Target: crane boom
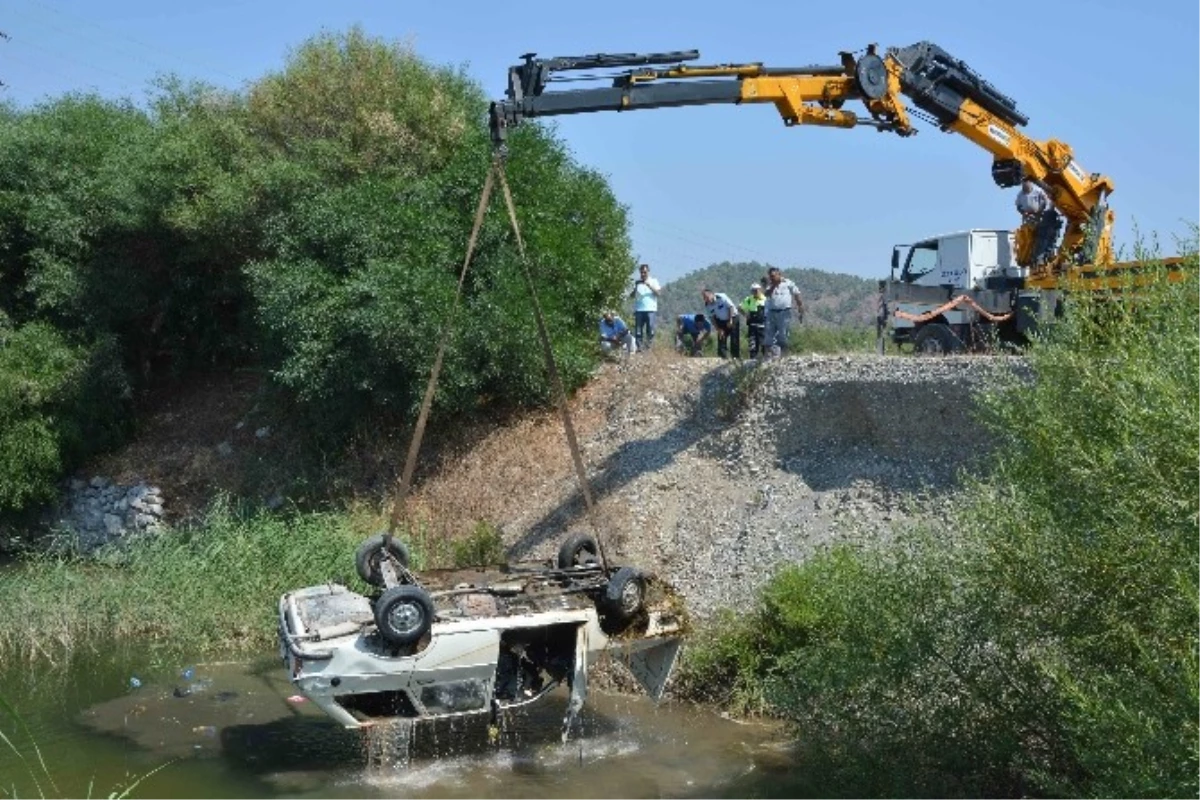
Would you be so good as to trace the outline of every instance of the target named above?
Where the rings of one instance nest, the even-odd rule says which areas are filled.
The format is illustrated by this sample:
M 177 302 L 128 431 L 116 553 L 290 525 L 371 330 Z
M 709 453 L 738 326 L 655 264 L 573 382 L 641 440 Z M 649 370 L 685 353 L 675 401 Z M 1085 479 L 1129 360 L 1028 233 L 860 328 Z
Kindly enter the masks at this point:
M 1043 261 L 1038 259 L 1037 240 L 1048 232 L 1029 222 L 1017 231 L 1018 263 L 1032 269 L 1032 275 L 1060 272 L 1074 265 L 1111 263 L 1111 234 L 1114 217 L 1105 200 L 1114 188 L 1111 178 L 1082 170 L 1070 146 L 1056 138 L 1038 142 L 1017 129 L 1029 123 L 1011 99 L 937 45 L 923 41 L 907 47 L 890 48 L 881 56 L 873 43 L 859 56 L 841 51 L 839 64 L 773 68 L 757 63 L 692 66 L 685 63 L 700 58 L 697 50 L 644 54 L 605 54 L 539 59 L 532 52 L 509 69 L 506 99 L 492 102 L 489 113 L 492 138 L 497 148 L 504 149 L 508 130 L 526 118 L 608 111 L 624 111 L 717 104 L 773 104 L 786 126 L 809 125 L 844 128 L 866 126 L 905 137 L 917 134 L 903 97 L 942 131 L 959 134 L 993 155 L 991 177 L 1000 188 L 1015 187 L 1028 177 L 1044 188 L 1067 223 L 1060 242 Z M 546 91 L 552 81 L 610 79 L 607 87 Z M 622 72 L 576 78 L 555 77 L 556 73 L 629 67 Z M 866 114 L 843 108 L 848 101 L 860 101 Z M 1048 233 L 1056 239 L 1060 232 L 1055 228 Z

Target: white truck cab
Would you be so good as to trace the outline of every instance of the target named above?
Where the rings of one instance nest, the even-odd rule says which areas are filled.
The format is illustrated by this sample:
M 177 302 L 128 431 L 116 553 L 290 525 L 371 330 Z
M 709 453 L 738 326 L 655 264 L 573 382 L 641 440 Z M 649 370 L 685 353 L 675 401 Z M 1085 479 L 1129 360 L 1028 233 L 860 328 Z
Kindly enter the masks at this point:
M 919 352 L 940 353 L 990 348 L 999 340 L 1020 342 L 1046 299 L 1023 289 L 1029 272 L 1016 263 L 1015 231 L 999 229 L 970 229 L 941 235 L 893 248 L 890 278 L 880 283 L 878 328 L 881 352 L 885 326 L 890 326 L 890 337 L 897 345 L 910 344 Z
M 910 245 L 897 245 L 893 250 L 892 279 L 917 286 L 980 290 L 1004 288 L 1027 276 L 1027 270 L 1018 266 L 1015 257 L 1015 234 L 1011 230 L 973 229 L 938 236 Z

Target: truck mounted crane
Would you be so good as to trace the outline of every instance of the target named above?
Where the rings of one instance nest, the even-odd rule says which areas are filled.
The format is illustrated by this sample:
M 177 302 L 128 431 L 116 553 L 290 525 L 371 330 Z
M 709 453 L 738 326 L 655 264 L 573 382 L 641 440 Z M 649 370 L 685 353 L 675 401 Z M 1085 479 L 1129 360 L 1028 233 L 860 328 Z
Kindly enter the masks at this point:
M 596 112 L 723 104 L 773 103 L 786 126 L 813 125 L 846 128 L 866 126 L 905 137 L 918 133 L 911 119 L 917 118 L 964 137 L 992 154 L 991 178 L 1002 188 L 1017 187 L 1028 177 L 1043 189 L 1066 221 L 1065 231 L 1057 213 L 1027 221 L 1015 232 L 1016 261 L 1033 279 L 1054 276 L 1076 265 L 1107 265 L 1112 259 L 1111 234 L 1114 216 L 1106 201 L 1115 187 L 1109 177 L 1083 170 L 1069 145 L 1057 139 L 1035 140 L 1018 130 L 1029 122 L 1012 101 L 964 63 L 933 43 L 921 42 L 910 46 L 889 48 L 881 55 L 873 43 L 857 55 L 841 51 L 839 64 L 798 67 L 771 67 L 758 63 L 694 66 L 684 63 L 700 58 L 696 50 L 643 54 L 605 54 L 539 59 L 527 53 L 521 63 L 509 68 L 506 98 L 490 104 L 490 127 L 494 144 L 503 149 L 508 129 L 528 118 Z M 611 86 L 547 91 L 553 81 L 611 79 Z M 560 73 L 629 67 L 622 72 L 576 78 L 555 77 Z M 848 101 L 862 102 L 865 115 L 843 107 Z M 913 109 L 906 108 L 904 97 L 912 101 Z
M 539 59 L 531 52 L 509 69 L 506 97 L 490 104 L 489 123 L 494 146 L 503 155 L 509 130 L 527 118 L 598 112 L 725 104 L 773 104 L 786 126 L 869 127 L 903 137 L 915 136 L 914 118 L 968 139 L 992 155 L 991 178 L 1001 188 L 1015 188 L 1028 179 L 1044 191 L 1055 207 L 1048 213 L 1027 216 L 1016 230 L 975 229 L 893 247 L 891 277 L 880 282 L 878 330 L 881 352 L 886 327 L 896 345 L 909 343 L 920 353 L 989 348 L 999 342 L 1024 344 L 1031 330 L 1061 314 L 1068 289 L 1111 290 L 1145 279 L 1146 263 L 1113 261 L 1112 230 L 1115 216 L 1107 201 L 1115 186 L 1109 177 L 1083 169 L 1069 144 L 1057 139 L 1035 140 L 1021 131 L 1030 121 L 1009 98 L 962 61 L 931 42 L 879 51 L 874 43 L 857 52 L 840 52 L 838 64 L 772 68 L 761 63 L 688 65 L 700 57 L 696 50 L 643 54 L 600 54 Z M 550 91 L 550 83 L 609 80 L 608 86 Z M 1171 280 L 1181 279 L 1181 258 L 1162 259 Z M 848 101 L 862 103 L 861 112 L 845 107 Z M 593 72 L 575 78 L 562 73 Z

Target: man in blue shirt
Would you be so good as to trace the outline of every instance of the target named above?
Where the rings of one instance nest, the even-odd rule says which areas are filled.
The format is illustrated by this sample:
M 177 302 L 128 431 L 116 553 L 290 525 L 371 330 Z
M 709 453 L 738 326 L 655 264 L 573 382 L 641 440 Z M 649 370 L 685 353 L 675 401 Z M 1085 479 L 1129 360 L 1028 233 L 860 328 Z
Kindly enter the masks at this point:
M 605 310 L 599 324 L 600 343 L 603 351 L 609 353 L 622 348 L 628 352 L 632 352 L 633 338 L 626 324 L 621 318 L 616 316 L 612 310 Z
M 704 343 L 712 330 L 712 326 L 702 313 L 682 314 L 677 317 L 676 330 L 676 350 L 683 353 L 685 346 L 685 337 L 687 337 L 687 350 L 692 357 L 700 355 Z
M 649 264 L 641 264 L 639 268 L 639 277 L 636 281 L 629 297 L 634 298 L 635 330 L 637 348 L 640 352 L 649 348 L 654 336 L 658 306 L 658 299 L 661 289 L 657 280 L 650 276 Z

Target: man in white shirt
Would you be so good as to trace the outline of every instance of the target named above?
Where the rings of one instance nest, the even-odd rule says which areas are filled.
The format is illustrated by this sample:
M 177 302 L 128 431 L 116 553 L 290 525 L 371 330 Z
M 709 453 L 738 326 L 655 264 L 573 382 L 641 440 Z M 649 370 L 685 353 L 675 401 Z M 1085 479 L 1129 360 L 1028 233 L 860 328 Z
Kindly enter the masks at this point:
M 717 331 L 717 349 L 719 358 L 727 358 L 731 350 L 733 358 L 740 359 L 740 315 L 736 304 L 726 294 L 715 292 L 706 286 L 702 291 L 702 296 L 708 317 Z
M 787 349 L 792 315 L 795 313 L 799 321 L 803 321 L 803 304 L 800 292 L 795 283 L 784 277 L 778 267 L 771 267 L 768 272 L 768 283 L 764 290 L 766 297 L 766 326 L 763 358 L 778 357 Z
M 658 299 L 661 289 L 657 280 L 650 276 L 649 264 L 640 264 L 639 275 L 629 296 L 634 299 L 635 336 L 638 353 L 650 347 L 654 337 L 658 307 Z
M 1022 190 L 1018 194 L 1014 204 L 1024 223 L 1031 226 L 1034 232 L 1034 246 L 1033 259 L 1036 264 L 1043 264 L 1052 256 L 1059 228 L 1058 215 L 1050 198 L 1044 189 L 1028 176 L 1022 181 Z
M 1052 204 L 1046 192 L 1029 178 L 1025 178 L 1022 183 L 1022 190 L 1016 198 L 1015 204 L 1019 214 L 1024 218 L 1030 216 L 1039 219 L 1046 212 L 1052 210 Z

